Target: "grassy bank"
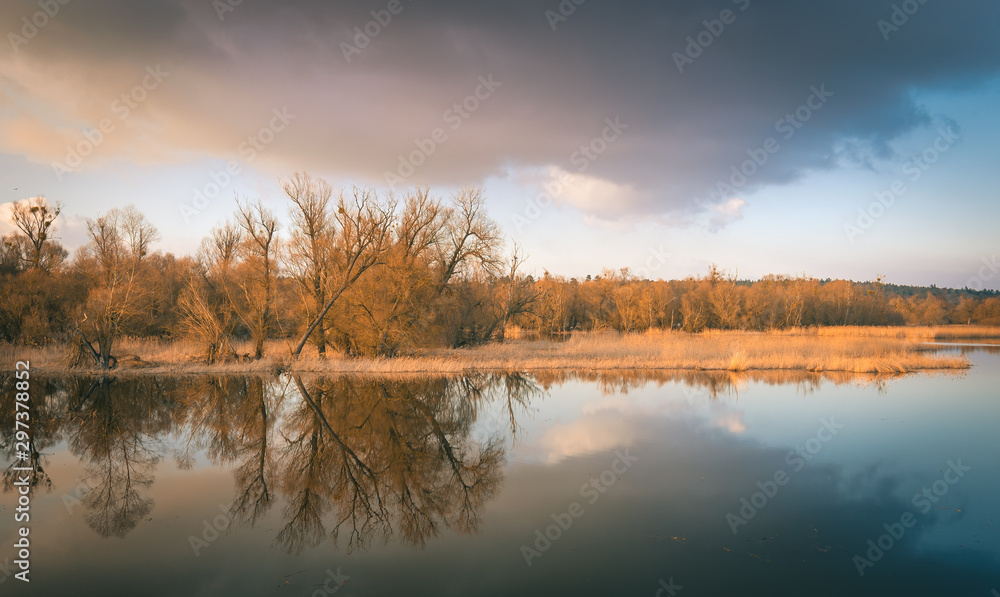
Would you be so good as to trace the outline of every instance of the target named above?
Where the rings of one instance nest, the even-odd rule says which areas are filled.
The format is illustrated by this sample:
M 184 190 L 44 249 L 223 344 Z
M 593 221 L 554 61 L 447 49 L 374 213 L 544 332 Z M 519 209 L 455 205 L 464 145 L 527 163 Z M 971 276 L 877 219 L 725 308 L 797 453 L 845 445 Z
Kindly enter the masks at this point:
M 817 328 L 763 332 L 713 331 L 698 334 L 658 331 L 625 335 L 607 332 L 576 333 L 567 341 L 515 341 L 466 349 L 430 349 L 394 358 L 354 358 L 331 353 L 325 360 L 311 353 L 292 360 L 286 342 L 270 341 L 264 359 L 208 365 L 198 361 L 199 347 L 190 343 L 126 338 L 116 347 L 121 369 L 152 374 L 173 373 L 263 373 L 281 371 L 348 373 L 428 373 L 455 374 L 470 371 L 610 370 L 775 371 L 840 372 L 856 374 L 898 374 L 916 371 L 968 369 L 969 361 L 963 356 L 928 352 L 925 341 L 967 338 L 1000 338 L 1000 328 L 953 326 L 948 327 L 866 328 L 853 327 Z M 69 372 L 66 346 L 27 347 L 0 344 L 5 369 L 11 369 L 16 360 L 31 360 L 34 371 Z

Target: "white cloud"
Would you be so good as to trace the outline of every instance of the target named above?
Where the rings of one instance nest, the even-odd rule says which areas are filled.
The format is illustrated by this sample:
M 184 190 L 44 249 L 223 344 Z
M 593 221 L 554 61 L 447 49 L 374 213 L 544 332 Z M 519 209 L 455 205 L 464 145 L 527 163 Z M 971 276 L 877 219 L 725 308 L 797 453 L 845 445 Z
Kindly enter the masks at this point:
M 604 225 L 629 219 L 631 210 L 642 203 L 644 195 L 631 185 L 617 183 L 607 179 L 582 173 L 570 172 L 558 166 L 551 165 L 544 169 L 518 172 L 515 178 L 521 185 L 533 187 L 536 193 L 546 193 L 555 204 L 567 205 L 580 211 L 586 218 L 589 225 Z
M 0 235 L 5 235 L 12 232 L 16 229 L 11 223 L 11 215 L 14 202 L 9 202 L 7 203 L 0 204 Z
M 713 232 L 717 232 L 735 221 L 743 219 L 742 209 L 749 204 L 741 198 L 730 198 L 729 200 L 715 205 L 710 206 L 709 230 Z
M 86 225 L 86 217 L 79 215 L 70 215 L 64 209 L 55 220 L 52 226 L 50 238 L 62 245 L 69 250 L 73 250 L 88 241 Z M 18 202 L 8 202 L 0 204 L 0 235 L 7 235 L 18 230 L 12 223 L 11 216 L 13 207 Z M 27 201 L 27 197 L 21 201 Z
M 609 413 L 585 415 L 571 423 L 557 425 L 545 431 L 539 442 L 546 461 L 552 465 L 567 458 L 606 451 L 616 447 L 631 445 L 635 432 L 626 421 Z
M 601 178 L 580 173 L 572 173 L 553 165 L 549 170 L 549 178 L 545 188 L 557 190 L 553 195 L 554 200 L 574 207 L 586 213 L 607 218 L 618 218 L 628 213 L 630 208 L 638 202 L 639 194 L 631 185 L 620 184 Z

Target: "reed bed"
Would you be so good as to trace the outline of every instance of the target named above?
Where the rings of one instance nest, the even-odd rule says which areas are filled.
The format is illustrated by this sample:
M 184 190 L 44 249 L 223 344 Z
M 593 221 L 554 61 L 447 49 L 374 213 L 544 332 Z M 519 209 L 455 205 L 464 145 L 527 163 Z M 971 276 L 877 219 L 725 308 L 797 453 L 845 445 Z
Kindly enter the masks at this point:
M 634 334 L 607 332 L 574 333 L 568 341 L 513 341 L 464 349 L 429 349 L 391 358 L 358 358 L 332 352 L 322 359 L 314 351 L 293 359 L 286 341 L 269 341 L 263 359 L 210 364 L 199 361 L 200 347 L 190 342 L 125 338 L 116 348 L 121 371 L 154 374 L 189 373 L 272 373 L 281 371 L 362 374 L 408 374 L 413 373 L 458 374 L 475 371 L 612 370 L 716 371 L 791 371 L 891 375 L 922 371 L 966 369 L 971 365 L 965 356 L 927 351 L 926 341 L 1000 337 L 1000 328 L 973 326 L 870 328 L 858 327 L 806 328 L 768 332 L 710 331 L 697 334 L 657 330 Z M 34 370 L 68 371 L 68 348 L 57 346 L 19 346 L 0 344 L 5 369 L 11 369 L 16 360 L 31 360 Z M 237 353 L 249 353 L 249 346 L 237 345 Z

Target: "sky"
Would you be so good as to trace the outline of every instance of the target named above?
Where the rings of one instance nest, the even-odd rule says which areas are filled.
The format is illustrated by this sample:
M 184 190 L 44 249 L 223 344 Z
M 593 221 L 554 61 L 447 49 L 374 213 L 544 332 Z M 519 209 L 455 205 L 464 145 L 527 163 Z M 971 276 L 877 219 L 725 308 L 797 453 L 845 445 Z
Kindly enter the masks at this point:
M 366 185 L 400 195 L 420 184 L 442 199 L 469 185 L 483 186 L 491 216 L 529 253 L 529 270 L 578 277 L 624 267 L 643 277 L 673 279 L 704 273 L 712 262 L 744 279 L 773 273 L 955 287 L 1000 288 L 998 170 L 1000 122 L 1000 4 L 992 0 L 693 1 L 525 0 L 494 2 L 407 0 L 324 2 L 320 0 L 5 0 L 0 12 L 0 217 L 17 201 L 40 195 L 64 205 L 57 237 L 70 250 L 86 242 L 86 218 L 133 203 L 159 228 L 159 250 L 192 254 L 208 231 L 234 211 L 236 196 L 262 200 L 280 214 L 288 213 L 279 180 L 305 170 L 342 189 Z

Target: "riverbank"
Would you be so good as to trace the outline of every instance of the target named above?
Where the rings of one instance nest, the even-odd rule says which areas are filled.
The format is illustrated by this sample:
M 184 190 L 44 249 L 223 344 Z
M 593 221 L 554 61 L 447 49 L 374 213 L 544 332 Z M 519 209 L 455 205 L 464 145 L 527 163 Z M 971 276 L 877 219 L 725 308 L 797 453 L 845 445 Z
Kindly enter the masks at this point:
M 968 369 L 970 363 L 964 356 L 930 351 L 927 342 L 966 339 L 1000 338 L 1000 328 L 960 326 L 876 328 L 841 327 L 811 328 L 765 332 L 712 331 L 695 334 L 661 331 L 632 334 L 608 332 L 575 333 L 566 341 L 518 340 L 463 349 L 428 349 L 393 358 L 369 358 L 330 354 L 324 360 L 314 353 L 292 359 L 287 342 L 269 341 L 263 359 L 208 365 L 198 360 L 198 346 L 190 342 L 140 339 L 122 339 L 115 351 L 119 358 L 118 370 L 145 374 L 317 372 L 336 373 L 416 373 L 457 374 L 474 371 L 593 370 L 789 371 L 899 374 L 920 371 Z M 67 346 L 30 347 L 1 344 L 4 366 L 8 371 L 16 360 L 32 360 L 32 370 L 63 373 L 83 370 L 68 368 Z

